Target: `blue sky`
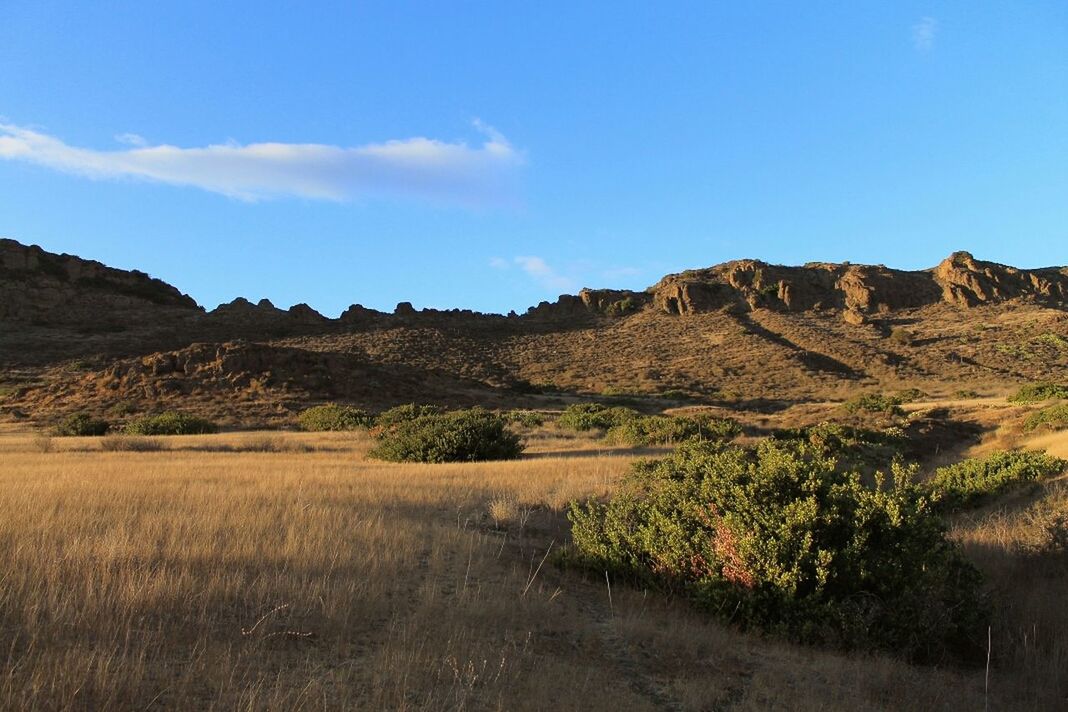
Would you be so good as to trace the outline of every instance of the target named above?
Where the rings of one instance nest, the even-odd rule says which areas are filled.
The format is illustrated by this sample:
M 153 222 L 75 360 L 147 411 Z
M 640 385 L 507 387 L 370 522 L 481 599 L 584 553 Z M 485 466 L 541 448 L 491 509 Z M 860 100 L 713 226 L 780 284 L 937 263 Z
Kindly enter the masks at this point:
M 954 249 L 1025 267 L 1068 263 L 1068 3 L 1050 2 L 568 3 L 314 3 L 102 2 L 86 3 L 4 0 L 0 5 L 0 235 L 150 273 L 178 286 L 209 308 L 238 296 L 270 299 L 282 308 L 303 301 L 333 317 L 352 302 L 388 310 L 403 299 L 424 307 L 517 310 L 584 286 L 644 288 L 666 273 L 748 256 L 779 263 L 850 260 L 908 268 L 930 267 Z

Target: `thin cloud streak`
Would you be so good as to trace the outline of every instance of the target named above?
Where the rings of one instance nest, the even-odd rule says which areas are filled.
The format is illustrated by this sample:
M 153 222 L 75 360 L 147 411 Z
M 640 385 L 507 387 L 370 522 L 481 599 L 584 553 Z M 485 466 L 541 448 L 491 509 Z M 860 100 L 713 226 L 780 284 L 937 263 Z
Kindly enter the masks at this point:
M 912 26 L 912 36 L 914 47 L 921 52 L 927 52 L 933 49 L 938 28 L 938 23 L 936 19 L 929 16 L 925 16 Z
M 487 137 L 481 145 L 472 147 L 462 142 L 449 143 L 420 137 L 348 148 L 321 144 L 260 143 L 243 145 L 232 143 L 187 149 L 170 145 L 137 145 L 139 136 L 124 133 L 119 139 L 134 147 L 110 152 L 74 147 L 53 136 L 11 124 L 0 123 L 0 159 L 26 162 L 93 179 L 136 179 L 197 188 L 248 201 L 287 197 L 335 201 L 399 197 L 461 204 L 476 207 L 514 202 L 515 178 L 525 159 L 500 133 L 477 121 L 474 126 Z
M 575 285 L 573 280 L 558 273 L 541 257 L 533 256 L 520 256 L 513 259 L 515 263 L 529 276 L 546 289 L 567 292 L 574 291 Z

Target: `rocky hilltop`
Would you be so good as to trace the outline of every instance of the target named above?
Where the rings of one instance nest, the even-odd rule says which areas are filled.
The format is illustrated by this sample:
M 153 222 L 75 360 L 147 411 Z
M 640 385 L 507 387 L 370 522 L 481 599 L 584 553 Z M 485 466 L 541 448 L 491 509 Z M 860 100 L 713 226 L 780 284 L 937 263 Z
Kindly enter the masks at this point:
M 757 260 L 740 260 L 666 276 L 646 291 L 589 289 L 529 308 L 525 315 L 509 317 L 534 321 L 577 319 L 592 316 L 622 317 L 650 307 L 670 315 L 687 315 L 724 309 L 796 311 L 840 310 L 849 321 L 861 322 L 868 316 L 944 303 L 965 308 L 1016 300 L 1055 306 L 1068 305 L 1068 266 L 1028 270 L 977 260 L 967 252 L 955 252 L 931 270 L 908 271 L 868 265 L 812 263 L 800 267 L 773 265 Z M 303 303 L 283 311 L 264 298 L 256 303 L 240 297 L 209 312 L 174 287 L 141 272 L 114 269 L 97 262 L 4 239 L 0 240 L 0 321 L 10 323 L 100 325 L 201 316 L 202 326 L 255 327 L 272 331 L 293 327 L 359 326 L 394 321 L 500 319 L 504 317 L 463 310 L 415 310 L 410 303 L 401 302 L 391 315 L 354 304 L 337 319 L 329 319 Z
M 142 272 L 114 269 L 97 262 L 70 255 L 50 253 L 36 246 L 26 246 L 9 239 L 0 239 L 0 321 L 12 323 L 120 325 L 130 320 L 139 320 L 148 311 L 200 311 L 199 307 L 193 299 L 169 285 Z
M 733 402 L 737 399 L 823 400 L 864 387 L 919 387 L 953 393 L 963 385 L 1001 393 L 1024 380 L 1068 380 L 1068 268 L 1017 269 L 956 252 L 929 270 L 909 271 L 869 265 L 814 263 L 794 267 L 746 259 L 666 276 L 645 291 L 586 289 L 508 316 L 460 310 L 418 310 L 405 301 L 389 313 L 354 305 L 330 319 L 302 303 L 286 309 L 241 298 L 208 312 L 174 287 L 140 272 L 119 269 L 3 239 L 0 243 L 0 417 L 50 418 L 75 409 L 137 411 L 184 403 L 219 418 L 245 422 L 252 412 L 262 422 L 284 422 L 305 404 L 338 399 L 372 408 L 410 400 L 537 406 L 601 394 L 660 399 L 659 408 L 674 402 Z

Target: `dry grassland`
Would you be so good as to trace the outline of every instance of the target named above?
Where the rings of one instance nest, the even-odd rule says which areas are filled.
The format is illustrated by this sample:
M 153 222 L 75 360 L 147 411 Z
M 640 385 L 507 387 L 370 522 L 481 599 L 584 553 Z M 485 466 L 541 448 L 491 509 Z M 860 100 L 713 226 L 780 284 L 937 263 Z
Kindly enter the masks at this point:
M 860 657 L 803 648 L 740 633 L 691 611 L 684 603 L 614 584 L 555 568 L 545 555 L 568 538 L 563 510 L 569 499 L 609 492 L 634 454 L 602 451 L 584 438 L 537 439 L 527 458 L 519 462 L 428 466 L 380 464 L 362 458 L 369 444 L 355 435 L 278 433 L 166 438 L 158 451 L 102 451 L 93 439 L 36 440 L 31 434 L 0 437 L 0 710 L 345 710 L 733 710 L 983 709 L 984 671 L 911 667 L 887 657 Z M 1065 698 L 1063 670 L 1055 680 L 1051 665 L 1065 662 L 1065 621 L 1044 601 L 1013 611 L 1010 636 L 1018 637 L 1032 613 L 1037 633 L 1010 658 L 995 649 L 990 709 L 1048 709 Z M 972 548 L 983 548 L 989 570 L 1011 574 L 1016 539 L 975 520 L 958 533 Z M 1013 532 L 1023 531 L 1019 513 L 989 514 Z M 1036 596 L 1057 597 L 1053 588 L 1035 588 Z

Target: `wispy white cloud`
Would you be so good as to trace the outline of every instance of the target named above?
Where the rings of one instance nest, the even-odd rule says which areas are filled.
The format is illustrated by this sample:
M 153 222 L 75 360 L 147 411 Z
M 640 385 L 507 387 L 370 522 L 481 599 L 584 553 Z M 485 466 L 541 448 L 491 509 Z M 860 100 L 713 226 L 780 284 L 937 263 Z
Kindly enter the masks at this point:
M 147 139 L 135 133 L 122 133 L 115 136 L 115 140 L 120 143 L 131 146 L 140 147 L 144 147 L 148 145 Z
M 922 52 L 927 52 L 933 49 L 938 29 L 938 23 L 936 19 L 929 16 L 925 16 L 912 26 L 912 39 L 915 48 Z
M 543 258 L 535 256 L 518 256 L 513 261 L 529 276 L 546 289 L 567 292 L 574 291 L 577 287 L 574 280 L 561 274 L 547 263 Z
M 635 267 L 622 266 L 605 269 L 601 272 L 601 276 L 606 279 L 619 279 L 629 277 L 633 277 L 641 274 L 643 271 Z
M 261 143 L 243 145 L 232 143 L 186 148 L 169 145 L 150 146 L 135 134 L 122 134 L 117 139 L 133 147 L 112 152 L 76 147 L 45 133 L 7 123 L 0 123 L 0 159 L 26 162 L 93 179 L 138 179 L 197 188 L 244 200 L 290 197 L 342 201 L 372 197 L 405 197 L 478 206 L 510 202 L 514 195 L 514 179 L 525 158 L 500 133 L 476 120 L 475 126 L 486 138 L 477 146 L 418 137 L 352 147 L 317 144 Z
M 491 268 L 502 271 L 518 269 L 548 292 L 575 294 L 586 279 L 610 281 L 641 275 L 644 271 L 633 267 L 621 266 L 602 268 L 595 263 L 585 260 L 567 262 L 563 267 L 551 265 L 543 258 L 538 256 L 520 256 L 509 259 L 498 256 L 489 258 L 488 264 Z

